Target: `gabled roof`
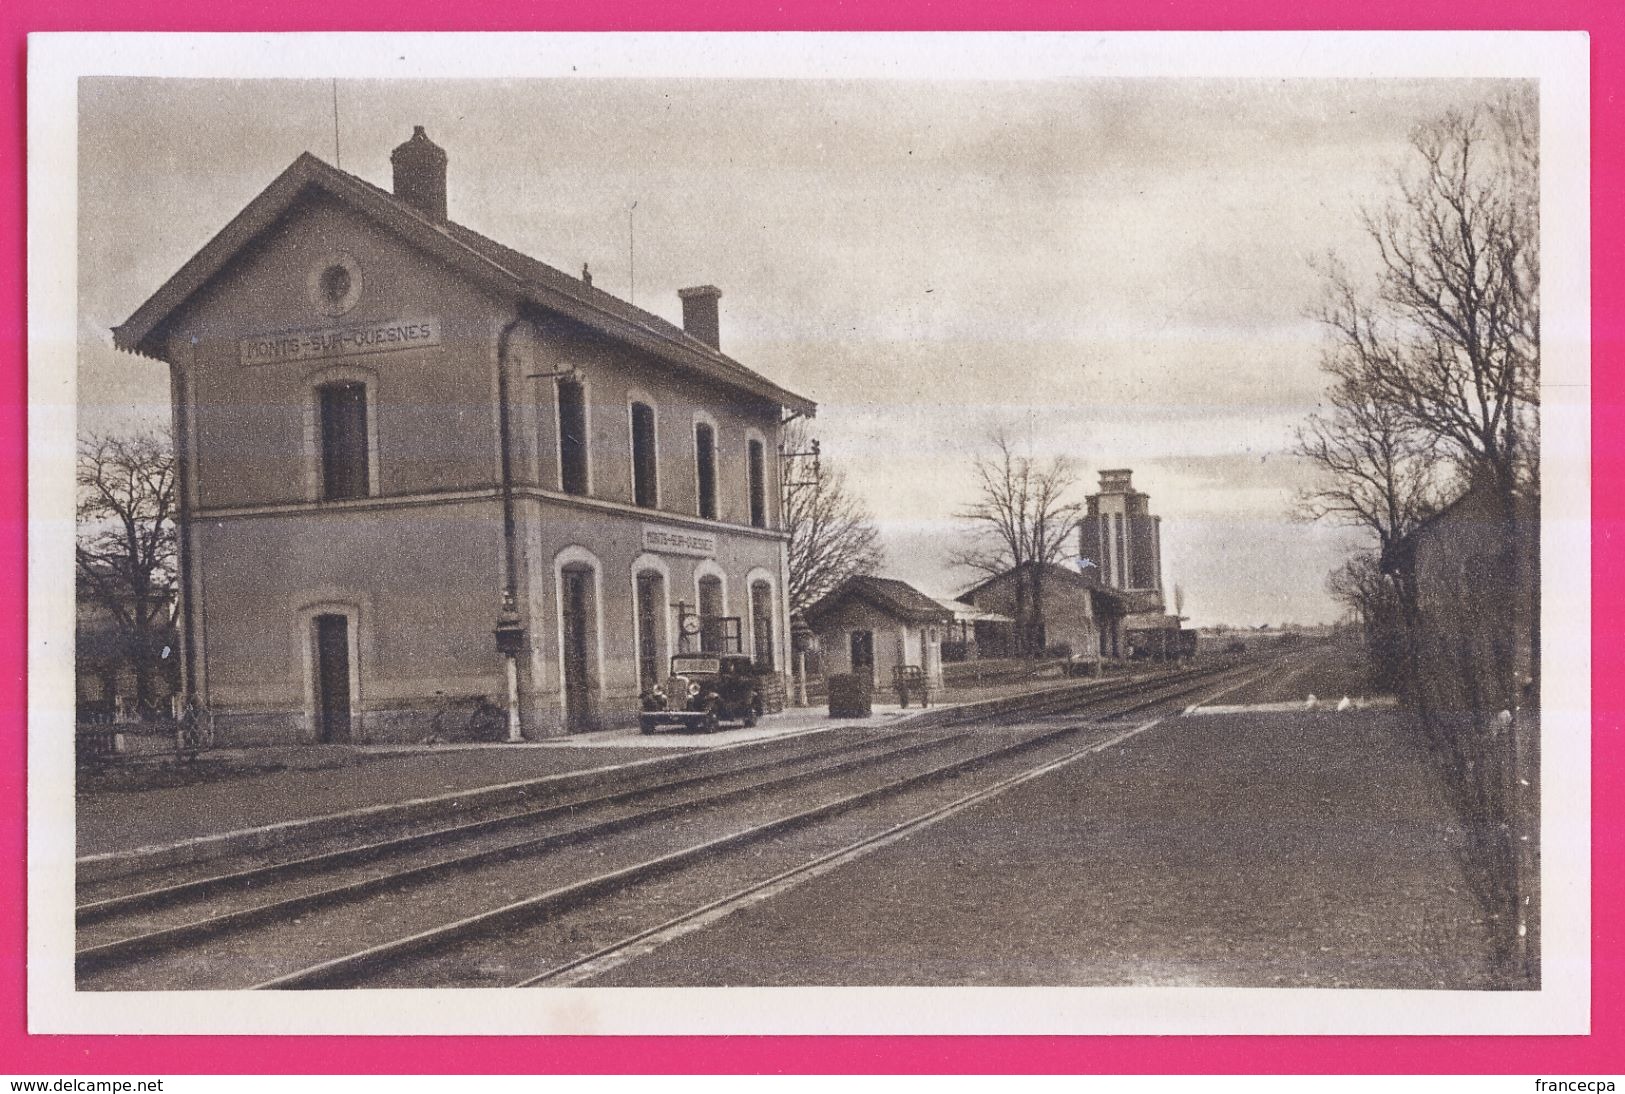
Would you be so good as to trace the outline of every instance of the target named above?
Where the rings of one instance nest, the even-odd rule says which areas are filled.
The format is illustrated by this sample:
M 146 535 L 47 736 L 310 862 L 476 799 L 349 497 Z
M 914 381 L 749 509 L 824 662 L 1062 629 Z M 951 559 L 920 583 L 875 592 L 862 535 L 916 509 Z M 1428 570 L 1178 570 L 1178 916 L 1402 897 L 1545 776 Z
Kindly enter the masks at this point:
M 247 246 L 313 190 L 341 202 L 486 287 L 524 303 L 565 316 L 603 334 L 652 354 L 683 370 L 778 403 L 781 407 L 811 416 L 817 405 L 775 384 L 665 320 L 454 222 L 435 222 L 406 201 L 304 152 L 113 332 L 119 349 L 161 359 L 164 323 Z
M 992 585 L 1006 581 L 1019 572 L 1030 571 L 1039 564 L 1032 562 L 1028 562 L 998 574 L 992 575 L 960 593 L 956 599 L 968 603 L 970 598 Z M 1055 563 L 1046 563 L 1044 567 L 1045 579 L 1054 577 L 1071 584 L 1099 590 L 1089 579 L 1073 570 Z
M 902 581 L 869 576 L 856 576 L 848 580 L 807 608 L 804 614 L 810 624 L 816 625 L 816 620 L 825 616 L 849 599 L 857 599 L 904 621 L 922 623 L 947 623 L 953 621 L 953 613 L 930 597 Z
M 1129 610 L 1132 595 L 1120 590 L 1099 585 L 1093 579 L 1058 563 L 1046 563 L 1044 567 L 1045 580 L 1058 579 L 1070 585 L 1088 590 L 1099 601 L 1104 601 L 1104 606 L 1115 610 L 1113 614 Z M 993 585 L 1008 581 L 1019 572 L 1030 571 L 1039 564 L 1028 562 L 987 578 L 960 593 L 956 599 L 968 604 L 974 596 Z

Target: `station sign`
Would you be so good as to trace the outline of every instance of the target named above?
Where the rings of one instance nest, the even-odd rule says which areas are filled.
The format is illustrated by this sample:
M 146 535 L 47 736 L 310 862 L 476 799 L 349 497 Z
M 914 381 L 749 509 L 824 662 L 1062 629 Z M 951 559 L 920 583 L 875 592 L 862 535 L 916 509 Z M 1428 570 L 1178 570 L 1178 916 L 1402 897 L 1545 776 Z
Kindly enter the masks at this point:
M 644 550 L 649 552 L 700 557 L 713 557 L 717 550 L 717 536 L 713 533 L 696 531 L 668 526 L 644 525 L 642 532 Z
M 439 319 L 422 318 L 373 324 L 265 334 L 242 339 L 239 343 L 240 364 L 253 366 L 296 361 L 308 361 L 439 346 L 441 342 L 441 325 Z

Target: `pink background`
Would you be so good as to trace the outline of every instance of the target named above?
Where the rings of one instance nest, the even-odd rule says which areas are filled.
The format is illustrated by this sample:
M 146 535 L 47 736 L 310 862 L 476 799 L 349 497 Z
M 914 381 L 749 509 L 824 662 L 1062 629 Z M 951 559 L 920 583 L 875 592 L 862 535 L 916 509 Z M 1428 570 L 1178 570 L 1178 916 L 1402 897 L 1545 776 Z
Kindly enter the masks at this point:
M 1612 789 L 1625 780 L 1625 753 L 1617 733 L 1625 692 L 1621 649 L 1608 626 L 1625 605 L 1619 546 L 1625 495 L 1594 487 L 1594 703 L 1593 1034 L 1585 1037 L 757 1038 L 358 1038 L 28 1036 L 25 1031 L 25 613 L 13 610 L 0 626 L 0 960 L 0 1074 L 47 1075 L 329 1072 L 529 1073 L 544 1072 L 1055 1072 L 1504 1073 L 1603 1075 L 1625 1071 L 1625 953 L 1617 909 L 1625 904 L 1625 808 Z M 11 0 L 0 8 L 4 109 L 0 114 L 0 238 L 7 252 L 0 275 L 0 564 L 6 603 L 22 606 L 26 596 L 25 294 L 25 35 L 31 31 L 554 30 L 858 30 L 1442 29 L 1585 30 L 1591 34 L 1594 286 L 1593 483 L 1611 484 L 1625 467 L 1625 417 L 1619 373 L 1625 219 L 1612 196 L 1624 189 L 1625 114 L 1619 102 L 1625 20 L 1618 3 L 1511 0 L 1231 0 L 1227 2 L 1107 0 L 1086 4 L 1020 0 L 897 0 L 844 5 L 799 0 L 689 0 L 681 4 L 620 0 L 545 8 L 519 2 L 448 5 L 439 0 L 405 0 L 348 6 L 325 0 L 291 0 L 235 6 L 216 0 Z

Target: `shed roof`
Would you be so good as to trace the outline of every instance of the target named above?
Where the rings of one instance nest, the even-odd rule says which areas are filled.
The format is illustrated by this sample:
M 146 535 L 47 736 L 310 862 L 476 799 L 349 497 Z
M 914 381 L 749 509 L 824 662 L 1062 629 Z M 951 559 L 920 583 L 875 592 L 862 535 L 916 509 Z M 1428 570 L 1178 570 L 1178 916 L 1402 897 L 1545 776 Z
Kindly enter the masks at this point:
M 983 610 L 956 600 L 932 598 L 939 604 L 953 613 L 954 621 L 970 623 L 980 622 L 1009 624 L 1015 622 L 1011 617 L 995 612 Z
M 849 599 L 858 599 L 903 621 L 922 623 L 945 623 L 953 621 L 953 613 L 935 600 L 903 581 L 869 576 L 856 576 L 848 580 L 806 609 L 805 615 L 809 623 L 816 626 L 817 620 L 829 614 Z
M 665 320 L 567 274 L 453 222 L 437 222 L 389 192 L 304 152 L 113 332 L 118 348 L 162 360 L 164 323 L 248 245 L 307 195 L 319 192 L 345 204 L 481 284 L 537 308 L 565 316 L 614 339 L 636 347 L 686 371 L 778 403 L 783 408 L 811 416 L 817 408 L 813 402 L 783 388 Z

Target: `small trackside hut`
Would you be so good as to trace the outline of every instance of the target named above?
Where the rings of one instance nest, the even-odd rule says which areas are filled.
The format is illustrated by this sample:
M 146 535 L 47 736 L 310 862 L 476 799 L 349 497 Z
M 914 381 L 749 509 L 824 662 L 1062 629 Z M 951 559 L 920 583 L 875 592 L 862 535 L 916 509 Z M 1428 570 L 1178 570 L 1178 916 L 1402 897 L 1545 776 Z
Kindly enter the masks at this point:
M 876 690 L 892 688 L 900 668 L 918 669 L 926 688 L 934 691 L 942 686 L 941 643 L 955 620 L 952 612 L 922 592 L 899 580 L 858 575 L 849 579 L 806 609 L 805 618 L 817 637 L 824 675 L 849 674 L 868 679 Z
M 492 701 L 504 711 L 506 738 L 519 741 L 636 722 L 640 693 L 666 677 L 675 652 L 745 653 L 769 679 L 789 668 L 786 554 L 779 469 L 781 424 L 816 407 L 722 352 L 717 288 L 681 289 L 681 327 L 550 266 L 504 246 L 448 218 L 448 156 L 420 128 L 392 153 L 393 187 L 385 190 L 305 153 L 295 160 L 114 332 L 119 348 L 169 363 L 180 484 L 181 636 L 185 692 L 224 743 L 416 741 L 445 725 L 447 704 Z

